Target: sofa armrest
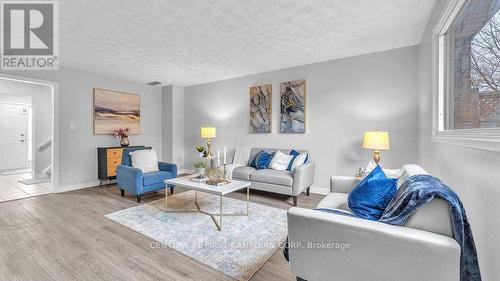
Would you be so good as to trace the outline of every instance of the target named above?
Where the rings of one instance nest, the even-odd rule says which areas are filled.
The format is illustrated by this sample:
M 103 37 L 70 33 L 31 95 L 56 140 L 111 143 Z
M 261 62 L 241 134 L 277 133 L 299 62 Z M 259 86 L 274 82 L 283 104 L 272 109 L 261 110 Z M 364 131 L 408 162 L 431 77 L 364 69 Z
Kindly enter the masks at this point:
M 356 218 L 300 208 L 291 208 L 288 212 L 289 256 L 291 269 L 294 274 L 307 280 L 330 281 L 334 275 L 336 281 L 368 280 L 378 281 L 387 280 L 412 280 L 454 281 L 459 280 L 460 247 L 456 241 L 449 237 L 425 231 Z
M 178 176 L 177 175 L 177 165 L 175 164 L 163 162 L 158 162 L 158 164 L 159 170 L 164 171 L 170 172 L 174 174 L 174 177 Z
M 136 195 L 138 194 L 142 194 L 143 188 L 143 175 L 142 170 L 132 167 L 124 165 L 119 165 L 116 170 L 117 184 L 121 189 Z
M 293 175 L 292 196 L 297 196 L 308 188 L 312 185 L 314 180 L 315 164 L 314 162 L 308 162 L 304 164 L 299 166 L 294 169 Z
M 350 193 L 350 192 L 361 180 L 360 178 L 348 176 L 332 176 L 330 180 L 330 192 L 343 193 Z

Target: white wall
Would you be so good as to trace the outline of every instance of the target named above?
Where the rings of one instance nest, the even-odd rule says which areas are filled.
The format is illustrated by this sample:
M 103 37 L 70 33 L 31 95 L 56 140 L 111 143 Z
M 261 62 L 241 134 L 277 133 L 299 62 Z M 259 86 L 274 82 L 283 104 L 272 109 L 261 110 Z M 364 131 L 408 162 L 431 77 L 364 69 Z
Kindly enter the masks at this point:
M 500 153 L 437 143 L 432 142 L 432 64 L 431 33 L 443 8 L 447 1 L 439 1 L 430 20 L 418 51 L 418 79 L 420 139 L 419 159 L 424 168 L 441 179 L 456 191 L 463 201 L 474 235 L 479 256 L 479 261 L 484 281 L 498 280 L 500 273 L 500 259 L 498 253 L 500 253 L 500 242 L 495 238 L 500 237 L 500 225 L 498 220 L 500 191 Z
M 173 156 L 173 102 L 173 85 L 169 85 L 161 88 L 162 116 L 162 156 L 161 161 L 172 162 Z
M 14 71 L 4 72 L 8 74 L 58 82 L 60 87 L 59 100 L 59 131 L 60 143 L 59 152 L 60 156 L 59 163 L 60 186 L 85 185 L 95 184 L 97 180 L 97 146 L 118 146 L 120 141 L 110 135 L 93 135 L 93 103 L 92 96 L 94 87 L 133 93 L 141 95 L 141 135 L 130 135 L 130 145 L 149 145 L 155 148 L 161 156 L 161 141 L 162 136 L 161 127 L 161 88 L 149 86 L 143 84 L 86 72 L 63 68 L 58 71 Z M 77 125 L 75 130 L 69 130 L 69 122 L 73 122 Z
M 33 96 L 32 101 L 33 115 L 35 128 L 33 143 L 36 148 L 42 143 L 52 137 L 52 95 L 50 87 L 44 87 L 44 91 L 42 95 Z M 36 164 L 34 166 L 35 175 L 41 175 L 44 169 L 51 165 L 52 161 L 52 144 L 50 147 L 40 152 L 36 150 L 34 152 Z
M 52 134 L 52 99 L 50 87 L 10 80 L 0 79 L 0 93 L 8 95 L 12 97 L 18 97 L 19 100 L 28 99 L 32 101 L 28 102 L 32 105 L 33 113 L 33 122 L 35 131 L 33 133 L 32 139 L 34 147 L 31 149 L 34 156 L 35 163 L 32 163 L 35 174 L 41 174 L 43 170 L 51 164 L 51 147 L 38 153 L 35 148 L 44 141 L 50 138 Z
M 389 130 L 391 139 L 391 150 L 382 152 L 382 163 L 386 168 L 398 167 L 405 163 L 417 162 L 418 136 L 418 109 L 416 91 L 416 70 L 417 46 L 297 67 L 217 82 L 193 86 L 185 87 L 185 168 L 192 169 L 190 165 L 196 152 L 194 146 L 206 143 L 199 137 L 199 127 L 204 126 L 217 126 L 217 137 L 213 143 L 215 151 L 225 146 L 231 149 L 239 145 L 258 147 L 304 149 L 310 151 L 312 160 L 316 162 L 315 187 L 329 189 L 329 178 L 333 175 L 353 175 L 358 167 L 365 166 L 371 158 L 372 152 L 361 148 L 361 142 L 364 131 L 377 129 Z M 306 134 L 282 134 L 278 133 L 279 111 L 279 82 L 306 78 L 307 85 Z M 273 87 L 272 122 L 272 134 L 249 134 L 249 86 L 271 83 Z
M 162 88 L 162 128 L 163 150 L 163 160 L 168 162 L 175 163 L 180 167 L 183 167 L 184 161 L 184 88 L 171 85 Z

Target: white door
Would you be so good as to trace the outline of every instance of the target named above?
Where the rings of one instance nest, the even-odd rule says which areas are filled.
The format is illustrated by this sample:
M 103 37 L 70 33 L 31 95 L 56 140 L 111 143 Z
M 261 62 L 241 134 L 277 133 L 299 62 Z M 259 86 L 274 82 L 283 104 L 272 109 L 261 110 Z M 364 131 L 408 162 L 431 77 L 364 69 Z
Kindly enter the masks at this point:
M 0 170 L 15 169 L 22 169 L 27 167 L 27 137 L 26 139 L 27 129 L 28 107 L 24 105 L 6 104 L 0 104 Z

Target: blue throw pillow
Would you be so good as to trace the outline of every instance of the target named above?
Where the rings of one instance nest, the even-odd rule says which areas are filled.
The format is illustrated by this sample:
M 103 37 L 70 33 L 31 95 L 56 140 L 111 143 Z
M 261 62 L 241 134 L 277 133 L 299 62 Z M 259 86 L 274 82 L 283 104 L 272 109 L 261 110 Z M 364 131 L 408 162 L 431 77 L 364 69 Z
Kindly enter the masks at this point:
M 250 166 L 255 168 L 259 170 L 260 169 L 266 169 L 270 163 L 274 155 L 274 153 L 270 153 L 266 151 L 262 150 L 256 155 Z
M 359 216 L 359 217 L 371 220 L 379 220 L 383 212 L 397 191 L 397 179 L 387 178 L 379 165 L 374 170 L 359 183 L 350 193 L 348 197 L 348 205 L 352 212 Z
M 293 155 L 293 157 L 289 163 L 288 167 L 287 168 L 288 171 L 291 171 L 291 168 L 294 161 L 297 156 L 300 155 L 300 152 L 296 151 L 297 150 L 292 149 L 289 154 L 289 155 Z
M 260 169 L 265 169 L 269 168 L 269 164 L 270 165 L 273 158 L 275 154 L 275 152 L 271 152 L 273 153 L 268 153 L 268 154 L 262 157 L 261 158 L 260 160 L 263 165 L 259 165 Z M 264 159 L 264 160 L 262 159 L 263 157 Z

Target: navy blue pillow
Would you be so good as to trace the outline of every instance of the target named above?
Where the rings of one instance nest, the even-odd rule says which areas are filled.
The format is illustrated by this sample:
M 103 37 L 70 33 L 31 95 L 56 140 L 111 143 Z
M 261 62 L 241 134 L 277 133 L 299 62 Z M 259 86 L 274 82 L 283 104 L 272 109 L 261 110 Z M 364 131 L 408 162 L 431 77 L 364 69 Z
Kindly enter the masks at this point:
M 259 152 L 255 155 L 257 156 L 255 156 L 250 164 L 250 167 L 256 168 L 257 170 L 257 166 L 256 163 L 257 157 L 262 151 Z
M 250 166 L 255 168 L 259 170 L 260 169 L 266 169 L 270 163 L 274 155 L 274 153 L 270 153 L 266 151 L 262 150 L 256 155 L 254 159 L 251 163 Z
M 297 156 L 300 155 L 300 152 L 296 151 L 297 150 L 292 149 L 289 154 L 289 155 L 293 155 L 293 157 L 289 163 L 288 167 L 287 168 L 288 171 L 291 171 L 291 168 L 294 161 Z
M 383 212 L 397 191 L 397 179 L 387 178 L 380 166 L 378 166 L 367 176 L 349 193 L 348 200 L 348 205 L 353 213 L 362 218 L 378 221 L 379 220 Z

